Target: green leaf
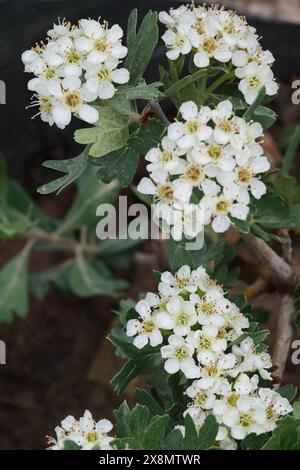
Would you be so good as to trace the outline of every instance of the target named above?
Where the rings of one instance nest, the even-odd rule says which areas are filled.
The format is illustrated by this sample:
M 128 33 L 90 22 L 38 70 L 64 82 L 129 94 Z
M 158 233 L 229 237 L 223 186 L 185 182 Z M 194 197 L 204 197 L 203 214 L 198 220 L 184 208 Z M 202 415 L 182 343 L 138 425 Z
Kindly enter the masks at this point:
M 210 448 L 214 444 L 218 431 L 219 426 L 214 416 L 213 415 L 209 415 L 205 420 L 204 424 L 201 427 L 199 432 L 198 441 L 198 449 L 200 450 L 204 450 Z
M 180 430 L 178 429 L 172 429 L 169 434 L 166 436 L 164 446 L 166 450 L 182 450 L 183 440 L 183 436 Z
M 174 258 L 173 269 L 175 273 L 179 268 L 180 268 L 185 265 L 189 265 L 192 269 L 194 266 L 194 261 L 192 256 L 190 252 L 186 250 L 183 246 L 178 246 L 175 251 Z
M 134 58 L 136 39 L 136 35 L 138 14 L 138 11 L 135 7 L 130 13 L 128 18 L 127 29 L 126 46 L 127 44 L 128 52 L 126 58 L 124 62 L 124 65 L 127 69 L 132 67 L 133 62 Z
M 117 393 L 121 393 L 128 384 L 137 376 L 141 374 L 150 374 L 157 371 L 158 367 L 163 363 L 163 360 L 160 353 L 149 353 L 141 356 L 135 359 L 131 359 L 127 361 L 117 375 L 113 378 L 111 382 L 114 388 Z
M 69 274 L 69 289 L 77 296 L 85 298 L 97 295 L 105 295 L 113 297 L 117 296 L 121 290 L 126 288 L 127 284 L 125 281 L 116 279 L 107 275 L 108 270 L 103 263 L 97 260 L 93 260 L 93 263 L 83 256 L 81 252 L 78 252 Z
M 148 100 L 159 97 L 162 93 L 157 89 L 163 84 L 160 82 L 154 82 L 150 84 L 139 83 L 137 86 L 125 86 L 119 89 L 116 96 L 120 95 L 124 95 L 128 100 L 138 100 L 136 99 Z
M 260 105 L 263 103 L 266 97 L 266 91 L 265 87 L 262 87 L 256 99 L 247 109 L 243 116 L 243 118 L 247 121 L 254 120 L 254 114 L 258 107 Z
M 152 416 L 153 415 L 160 415 L 163 413 L 163 409 L 161 406 L 149 392 L 145 390 L 140 389 L 136 389 L 135 392 L 135 397 L 137 401 L 148 408 Z
M 277 114 L 272 110 L 271 109 L 260 105 L 254 110 L 252 119 L 256 122 L 259 122 L 262 126 L 264 130 L 265 130 L 271 127 L 275 122 L 277 118 Z
M 112 179 L 116 178 L 119 180 L 121 187 L 127 187 L 132 181 L 136 172 L 140 155 L 145 155 L 152 147 L 156 147 L 160 141 L 164 128 L 163 124 L 159 121 L 155 119 L 150 119 L 146 127 L 140 126 L 136 133 L 130 135 L 126 148 L 111 153 L 99 159 L 91 161 L 99 168 L 97 175 L 100 180 L 108 184 Z
M 64 441 L 64 446 L 63 450 L 67 451 L 70 450 L 74 451 L 75 450 L 82 450 L 80 449 L 82 448 L 73 441 L 68 439 Z
M 124 146 L 128 138 L 128 117 L 119 113 L 118 111 L 111 106 L 101 106 L 97 108 L 99 115 L 99 119 L 94 127 L 76 130 L 74 136 L 76 142 L 82 144 L 90 144 L 89 153 L 92 157 L 98 158 Z
M 300 450 L 300 442 L 299 438 L 300 424 L 300 420 L 294 418 L 290 416 L 287 416 L 281 420 L 278 425 L 274 430 L 270 439 L 263 445 L 262 450 L 278 450 L 282 451 L 285 450 Z
M 294 228 L 300 226 L 300 204 L 295 204 L 289 207 L 285 207 L 282 200 L 278 197 L 274 196 L 272 193 L 268 193 L 259 200 L 255 202 L 256 212 L 254 216 L 254 221 L 262 226 L 270 229 L 289 228 Z
M 216 74 L 221 71 L 224 72 L 224 67 L 220 66 L 218 67 L 210 67 L 203 69 L 198 70 L 192 74 L 186 76 L 172 84 L 169 88 L 167 88 L 163 95 L 163 99 L 172 97 L 182 90 L 188 87 L 202 78 L 208 76 L 212 76 Z
M 297 394 L 297 387 L 291 384 L 285 384 L 287 385 L 283 385 L 277 388 L 276 391 L 277 392 L 283 397 L 288 399 L 288 401 L 292 401 L 295 397 Z
M 282 166 L 281 171 L 283 175 L 288 175 L 290 169 L 292 164 L 295 153 L 300 142 L 300 125 L 297 125 L 292 136 L 290 141 L 286 152 L 283 158 Z
M 156 416 L 152 418 L 148 427 L 145 433 L 142 432 L 144 445 L 143 449 L 150 450 L 156 450 L 161 449 L 162 442 L 164 442 L 166 425 L 169 418 L 167 414 L 162 416 Z
M 55 232 L 58 235 L 72 231 L 84 225 L 96 224 L 97 220 L 96 211 L 99 205 L 107 203 L 112 204 L 119 194 L 119 187 L 117 181 L 112 181 L 110 184 L 106 185 L 97 180 L 95 172 L 95 167 L 89 167 L 87 174 L 83 175 L 84 179 L 81 184 L 85 187 L 81 191 L 80 188 L 73 204 L 65 216 L 64 220 Z
M 130 413 L 130 409 L 126 401 L 124 401 L 117 410 L 114 410 L 114 414 L 116 423 L 115 427 L 117 435 L 120 438 L 126 437 L 130 436 L 130 428 L 129 421 Z
M 261 449 L 268 439 L 268 435 L 266 434 L 260 434 L 258 435 L 254 433 L 251 433 L 246 436 L 246 438 L 242 441 L 241 445 L 243 450 L 257 450 Z
M 295 177 L 284 175 L 278 173 L 274 182 L 274 189 L 276 195 L 282 197 L 289 206 L 295 204 L 300 203 L 300 186 L 297 182 Z
M 74 158 L 66 160 L 48 160 L 42 163 L 44 167 L 59 171 L 66 174 L 58 178 L 50 182 L 51 183 L 44 184 L 37 189 L 38 193 L 45 195 L 54 192 L 58 194 L 70 184 L 76 180 L 85 170 L 87 166 L 88 160 L 88 146 L 80 155 Z
M 1 293 L 0 302 L 0 320 L 7 322 L 11 321 L 14 313 L 24 318 L 28 309 L 28 282 L 27 267 L 28 255 L 34 243 L 30 241 L 25 246 L 21 252 L 10 260 L 6 265 L 4 265 L 0 271 L 0 289 Z
M 184 422 L 185 426 L 185 434 L 183 440 L 183 449 L 186 450 L 198 450 L 198 435 L 194 422 L 192 418 L 189 414 L 186 414 Z
M 136 84 L 139 78 L 142 77 L 151 59 L 154 50 L 158 41 L 157 13 L 150 10 L 146 15 L 143 20 L 137 33 L 136 34 L 137 15 L 137 11 L 134 9 L 129 18 L 128 25 L 127 45 L 128 49 L 128 54 L 125 63 L 125 67 L 129 69 L 130 73 L 130 84 Z
M 298 401 L 293 404 L 293 415 L 295 419 L 299 419 L 300 421 L 300 401 Z

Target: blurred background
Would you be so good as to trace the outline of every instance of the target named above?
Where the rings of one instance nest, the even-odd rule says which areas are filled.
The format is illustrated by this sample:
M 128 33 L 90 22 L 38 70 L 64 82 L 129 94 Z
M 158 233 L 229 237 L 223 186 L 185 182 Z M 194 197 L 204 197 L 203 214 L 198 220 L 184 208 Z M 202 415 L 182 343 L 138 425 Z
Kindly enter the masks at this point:
M 122 399 L 114 394 L 109 381 L 119 368 L 122 361 L 115 357 L 113 347 L 104 339 L 114 320 L 111 310 L 117 307 L 117 301 L 101 296 L 85 299 L 64 295 L 52 287 L 42 301 L 31 296 L 27 318 L 15 318 L 11 324 L 0 324 L 0 338 L 7 343 L 7 365 L 0 365 L 0 449 L 41 449 L 46 447 L 45 434 L 52 434 L 56 424 L 68 414 L 81 415 L 86 407 L 97 417 L 112 417 L 111 411 Z M 7 161 L 9 176 L 17 180 L 48 215 L 63 218 L 74 197 L 74 187 L 69 187 L 60 195 L 39 196 L 35 189 L 53 177 L 51 170 L 42 167 L 42 162 L 48 159 L 64 159 L 76 156 L 81 149 L 73 142 L 73 133 L 77 123 L 73 119 L 73 124 L 63 131 L 43 123 L 39 119 L 31 120 L 32 111 L 24 108 L 31 100 L 26 86 L 30 75 L 24 73 L 20 57 L 22 52 L 44 38 L 48 29 L 60 17 L 75 22 L 81 18 L 105 18 L 110 24 L 118 23 L 125 29 L 129 12 L 137 6 L 141 18 L 149 10 L 165 10 L 182 2 L 159 0 L 125 0 L 121 1 L 109 0 L 43 0 L 37 1 L 11 0 L 0 2 L 0 79 L 6 83 L 6 104 L 0 104 L 0 149 Z M 248 16 L 248 22 L 258 29 L 263 47 L 272 51 L 276 59 L 274 71 L 281 84 L 279 96 L 272 106 L 280 117 L 266 137 L 265 148 L 274 166 L 278 165 L 288 137 L 300 119 L 300 105 L 293 105 L 291 99 L 291 83 L 300 77 L 300 0 L 272 0 L 256 1 L 218 1 Z M 130 267 L 119 269 L 119 273 L 132 286 L 125 294 L 134 299 L 138 293 L 155 288 L 151 269 L 165 269 L 166 265 L 159 242 L 148 242 L 139 247 Z M 240 291 L 253 281 L 258 260 L 241 250 L 236 261 L 242 268 L 242 279 L 235 290 Z M 255 298 L 254 303 L 270 311 L 267 328 L 275 324 L 278 305 L 278 295 L 271 289 Z M 30 270 L 37 271 L 53 265 L 60 255 L 56 253 L 35 253 L 30 264 Z M 24 242 L 20 240 L 0 240 L 0 267 L 18 251 Z M 147 75 L 151 81 L 157 80 L 156 64 L 164 59 L 164 49 L 161 41 Z M 289 364 L 285 375 L 285 382 L 300 383 L 296 367 Z M 229 232 L 226 236 L 228 243 L 236 244 L 236 234 Z M 293 169 L 293 174 L 300 177 L 298 154 Z M 294 256 L 297 263 L 300 259 L 300 247 L 295 246 Z M 124 396 L 131 401 L 134 382 Z

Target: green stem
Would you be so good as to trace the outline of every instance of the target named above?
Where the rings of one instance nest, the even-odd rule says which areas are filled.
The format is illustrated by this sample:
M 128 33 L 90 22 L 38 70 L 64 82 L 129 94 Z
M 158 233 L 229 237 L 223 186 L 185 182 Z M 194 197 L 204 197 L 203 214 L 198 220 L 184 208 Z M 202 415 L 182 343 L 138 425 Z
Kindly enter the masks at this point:
M 229 70 L 229 71 L 220 76 L 217 80 L 216 80 L 206 89 L 205 98 L 206 99 L 221 85 L 225 82 L 231 80 L 234 76 L 234 72 L 233 70 Z

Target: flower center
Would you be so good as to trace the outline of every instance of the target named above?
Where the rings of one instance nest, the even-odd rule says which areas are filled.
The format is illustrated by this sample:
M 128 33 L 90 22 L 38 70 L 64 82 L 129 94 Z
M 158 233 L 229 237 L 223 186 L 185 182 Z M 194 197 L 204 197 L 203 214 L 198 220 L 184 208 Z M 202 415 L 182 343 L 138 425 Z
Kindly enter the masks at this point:
M 180 326 L 185 326 L 187 324 L 189 317 L 186 313 L 182 312 L 180 312 L 177 316 L 176 318 L 177 322 Z
M 234 127 L 231 122 L 225 119 L 221 121 L 218 126 L 223 132 L 229 133 L 234 131 Z
M 204 349 L 207 350 L 209 350 L 211 347 L 211 339 L 210 339 L 206 337 L 202 337 L 199 341 L 197 349 L 197 353 L 198 352 Z
M 39 108 L 42 113 L 49 114 L 52 110 L 52 105 L 49 99 L 45 97 L 41 97 L 40 100 L 39 104 Z
M 172 160 L 173 156 L 172 152 L 168 150 L 167 150 L 160 152 L 159 158 L 160 162 L 165 163 L 166 163 Z
M 66 55 L 66 59 L 68 63 L 72 64 L 73 63 L 77 63 L 79 62 L 81 58 L 79 54 L 74 50 L 69 50 Z
M 222 154 L 222 150 L 220 146 L 212 145 L 211 144 L 208 148 L 208 153 L 210 157 L 214 160 L 218 160 L 221 156 Z
M 191 134 L 196 133 L 198 131 L 199 127 L 199 123 L 196 121 L 189 121 L 187 124 L 187 131 Z
M 86 434 L 86 440 L 91 443 L 94 443 L 98 441 L 98 433 L 95 431 L 91 431 Z
M 246 183 L 246 184 L 250 183 L 250 182 L 252 178 L 252 174 L 250 170 L 246 167 L 242 167 L 238 170 L 237 177 L 238 181 L 242 183 Z
M 94 48 L 98 51 L 101 52 L 105 52 L 107 49 L 109 45 L 109 44 L 106 40 L 102 39 L 97 39 L 94 44 Z
M 196 397 L 194 402 L 196 406 L 200 406 L 206 403 L 207 399 L 207 395 L 208 394 L 199 392 Z
M 179 35 L 180 34 L 177 34 L 175 40 L 175 44 L 176 42 L 177 47 L 182 47 L 185 43 L 185 39 L 184 37 Z
M 208 364 L 205 368 L 205 369 L 207 376 L 212 377 L 216 376 L 217 374 L 217 367 L 213 364 L 209 365 Z
M 101 81 L 106 81 L 110 82 L 111 80 L 109 70 L 104 66 L 103 66 L 100 71 L 99 71 L 97 75 L 98 75 L 98 79 Z
M 273 407 L 270 405 L 271 406 L 267 407 L 266 411 L 267 419 L 276 419 L 277 417 L 275 412 L 274 411 Z
M 158 188 L 158 193 L 159 199 L 163 200 L 167 202 L 172 202 L 174 198 L 173 194 L 173 190 L 171 185 L 170 184 L 166 184 L 164 185 L 159 185 Z
M 234 34 L 236 31 L 235 24 L 233 20 L 231 20 L 227 22 L 224 28 L 224 31 L 228 34 Z
M 227 400 L 228 404 L 233 407 L 235 406 L 237 401 L 239 397 L 240 396 L 236 393 L 234 392 L 229 395 L 228 394 Z
M 44 78 L 47 80 L 49 80 L 55 77 L 56 77 L 56 69 L 52 67 L 47 67 L 44 73 Z
M 261 82 L 260 78 L 256 75 L 253 75 L 253 76 L 249 78 L 248 83 L 249 87 L 252 88 L 256 88 L 260 87 L 261 83 Z
M 194 27 L 198 34 L 202 34 L 204 31 L 203 20 L 199 19 L 198 19 Z
M 222 213 L 228 213 L 229 207 L 229 205 L 227 201 L 221 200 L 217 202 L 216 207 L 217 212 Z
M 193 183 L 197 183 L 203 180 L 203 172 L 202 168 L 198 165 L 194 164 L 190 165 L 189 165 L 185 171 L 185 175 L 187 179 L 191 180 Z
M 253 423 L 253 420 L 250 414 L 248 413 L 241 413 L 240 416 L 239 420 L 239 424 L 243 427 L 247 428 L 248 427 Z
M 64 99 L 66 105 L 73 110 L 76 110 L 80 104 L 81 102 L 81 98 L 79 94 L 75 91 L 71 91 L 67 93 Z
M 205 52 L 209 54 L 212 54 L 215 50 L 217 46 L 217 41 L 212 37 L 207 37 L 203 42 L 202 47 Z
M 175 356 L 178 360 L 181 360 L 187 358 L 188 354 L 185 348 L 184 347 L 180 347 L 176 349 Z
M 204 301 L 200 307 L 199 306 L 198 311 L 207 315 L 210 315 L 214 313 L 215 311 L 215 306 L 213 302 L 208 302 Z
M 155 327 L 154 323 L 150 320 L 149 321 L 145 321 L 143 324 L 143 328 L 144 332 L 148 334 L 152 333 L 155 328 Z

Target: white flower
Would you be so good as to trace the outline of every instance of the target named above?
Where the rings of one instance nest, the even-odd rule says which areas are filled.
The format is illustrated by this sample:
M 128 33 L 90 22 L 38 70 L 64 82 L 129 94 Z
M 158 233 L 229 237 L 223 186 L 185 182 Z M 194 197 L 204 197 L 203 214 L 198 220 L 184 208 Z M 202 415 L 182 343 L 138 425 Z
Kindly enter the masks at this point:
M 147 166 L 147 170 L 151 173 L 149 174 L 164 171 L 169 172 L 169 174 L 174 175 L 182 172 L 184 165 L 183 161 L 180 157 L 184 154 L 184 151 L 178 149 L 175 142 L 170 140 L 166 135 L 161 142 L 161 149 L 158 147 L 153 148 L 148 151 L 145 157 L 146 160 L 150 162 Z
M 228 62 L 231 58 L 232 52 L 231 54 L 230 46 L 223 39 L 219 39 L 215 36 L 207 34 L 203 34 L 196 36 L 194 36 L 193 45 L 197 50 L 194 56 L 194 64 L 200 68 L 209 66 L 211 59 L 214 59 L 222 63 Z
M 234 203 L 234 197 L 229 198 L 222 194 L 213 197 L 205 196 L 202 198 L 201 203 L 205 208 L 205 224 L 210 223 L 212 218 L 212 229 L 217 233 L 221 233 L 225 232 L 229 228 L 231 221 L 229 215 L 238 219 L 242 220 L 246 220 L 249 212 L 249 208 L 246 204 L 238 203 Z
M 151 296 L 148 294 L 144 300 L 141 300 L 136 304 L 135 309 L 138 313 L 141 319 L 131 319 L 127 322 L 126 331 L 127 336 L 131 337 L 135 336 L 133 343 L 137 348 L 141 349 L 149 343 L 152 347 L 156 347 L 163 342 L 163 338 L 161 333 L 159 329 L 157 318 L 157 314 L 152 313 L 152 307 L 159 305 L 159 298 Z
M 263 402 L 251 397 L 245 396 L 237 399 L 236 406 L 225 411 L 223 418 L 223 423 L 230 428 L 232 437 L 237 440 L 243 440 L 248 434 L 253 433 L 258 434 L 266 432 L 266 422 L 267 418 Z
M 89 67 L 85 75 L 86 81 L 86 86 L 89 91 L 96 94 L 101 99 L 109 99 L 113 97 L 116 91 L 114 83 L 121 84 L 127 83 L 129 80 L 129 73 L 127 69 L 123 68 L 117 68 L 118 60 L 112 57 L 108 57 L 104 63 L 95 65 Z
M 72 26 L 68 21 L 53 25 L 53 29 L 49 31 L 47 41 L 40 45 L 36 45 L 34 49 L 25 51 L 22 55 L 22 59 L 26 72 L 32 73 L 36 76 L 28 82 L 28 89 L 35 92 L 33 105 L 38 106 L 41 119 L 51 125 L 55 124 L 62 129 L 69 124 L 74 114 L 89 124 L 95 124 L 99 117 L 96 109 L 88 104 L 96 100 L 98 96 L 103 99 L 111 98 L 115 92 L 114 83 L 120 84 L 127 83 L 129 79 L 128 69 L 118 68 L 120 61 L 127 53 L 127 48 L 121 45 L 123 30 L 117 24 L 109 28 L 105 21 L 102 25 L 98 20 L 79 20 L 78 26 Z
M 197 320 L 197 316 L 193 302 L 185 300 L 179 295 L 171 298 L 166 305 L 165 311 L 160 311 L 157 315 L 157 322 L 161 329 L 173 329 L 175 335 L 182 336 L 186 336 L 190 331 L 192 326 L 196 324 Z
M 287 399 L 275 391 L 268 388 L 260 388 L 258 391 L 259 397 L 262 399 L 266 406 L 267 424 L 267 431 L 272 431 L 276 427 L 276 423 L 281 416 L 285 416 L 293 411 L 293 407 L 292 407 Z
M 189 101 L 182 104 L 179 110 L 185 122 L 175 122 L 168 126 L 168 136 L 171 140 L 175 141 L 180 148 L 186 150 L 191 148 L 201 141 L 209 138 L 212 133 L 212 129 L 207 124 L 210 119 L 211 111 L 209 107 L 205 106 L 201 107 L 199 111 L 196 104 L 192 101 Z
M 204 227 L 204 221 L 203 210 L 200 205 L 192 204 L 176 204 L 176 202 L 171 210 L 170 217 L 171 233 L 174 240 L 181 240 L 183 235 L 188 238 L 195 238 L 199 233 L 203 231 Z
M 186 377 L 191 379 L 195 378 L 200 377 L 200 368 L 196 366 L 195 362 L 193 358 L 194 347 L 189 342 L 185 341 L 181 336 L 171 335 L 168 339 L 169 345 L 161 347 L 161 354 L 164 359 L 167 359 L 164 365 L 165 370 L 170 374 L 173 374 L 181 370 Z
M 216 361 L 222 352 L 226 350 L 227 342 L 225 338 L 218 338 L 219 330 L 215 325 L 204 325 L 201 330 L 198 330 L 190 333 L 187 339 L 194 347 L 197 354 L 197 359 L 200 364 L 208 364 Z
M 48 442 L 52 444 L 50 449 L 55 450 L 60 450 L 64 449 L 65 441 L 69 440 L 80 446 L 81 450 L 92 450 L 93 448 L 97 448 L 101 450 L 110 450 L 111 448 L 110 442 L 115 439 L 107 434 L 112 430 L 113 426 L 109 420 L 105 419 L 95 422 L 90 411 L 86 410 L 83 416 L 77 421 L 73 416 L 69 416 L 62 421 L 61 426 L 55 427 L 56 439 L 50 438 Z
M 267 157 L 252 155 L 249 146 L 246 149 L 238 151 L 236 157 L 237 165 L 233 171 L 224 173 L 218 177 L 218 182 L 223 185 L 223 190 L 225 194 L 236 194 L 236 199 L 243 203 L 248 204 L 250 200 L 249 191 L 256 199 L 260 199 L 266 192 L 266 186 L 260 179 L 259 175 L 269 170 L 270 164 Z
M 253 103 L 257 97 L 262 87 L 265 87 L 267 95 L 275 95 L 278 90 L 278 85 L 274 79 L 274 75 L 269 65 L 263 64 L 258 64 L 255 62 L 251 62 L 244 67 L 236 69 L 236 76 L 241 79 L 238 87 L 245 97 L 245 101 L 249 104 Z
M 200 298 L 199 295 L 195 294 L 191 296 L 191 300 L 196 303 L 196 310 L 198 314 L 198 320 L 199 324 L 204 325 L 213 325 L 219 328 L 224 326 L 226 320 L 221 309 L 220 308 L 220 304 L 224 298 L 221 292 L 217 289 L 212 288 L 209 292 L 207 292 L 204 296 Z

